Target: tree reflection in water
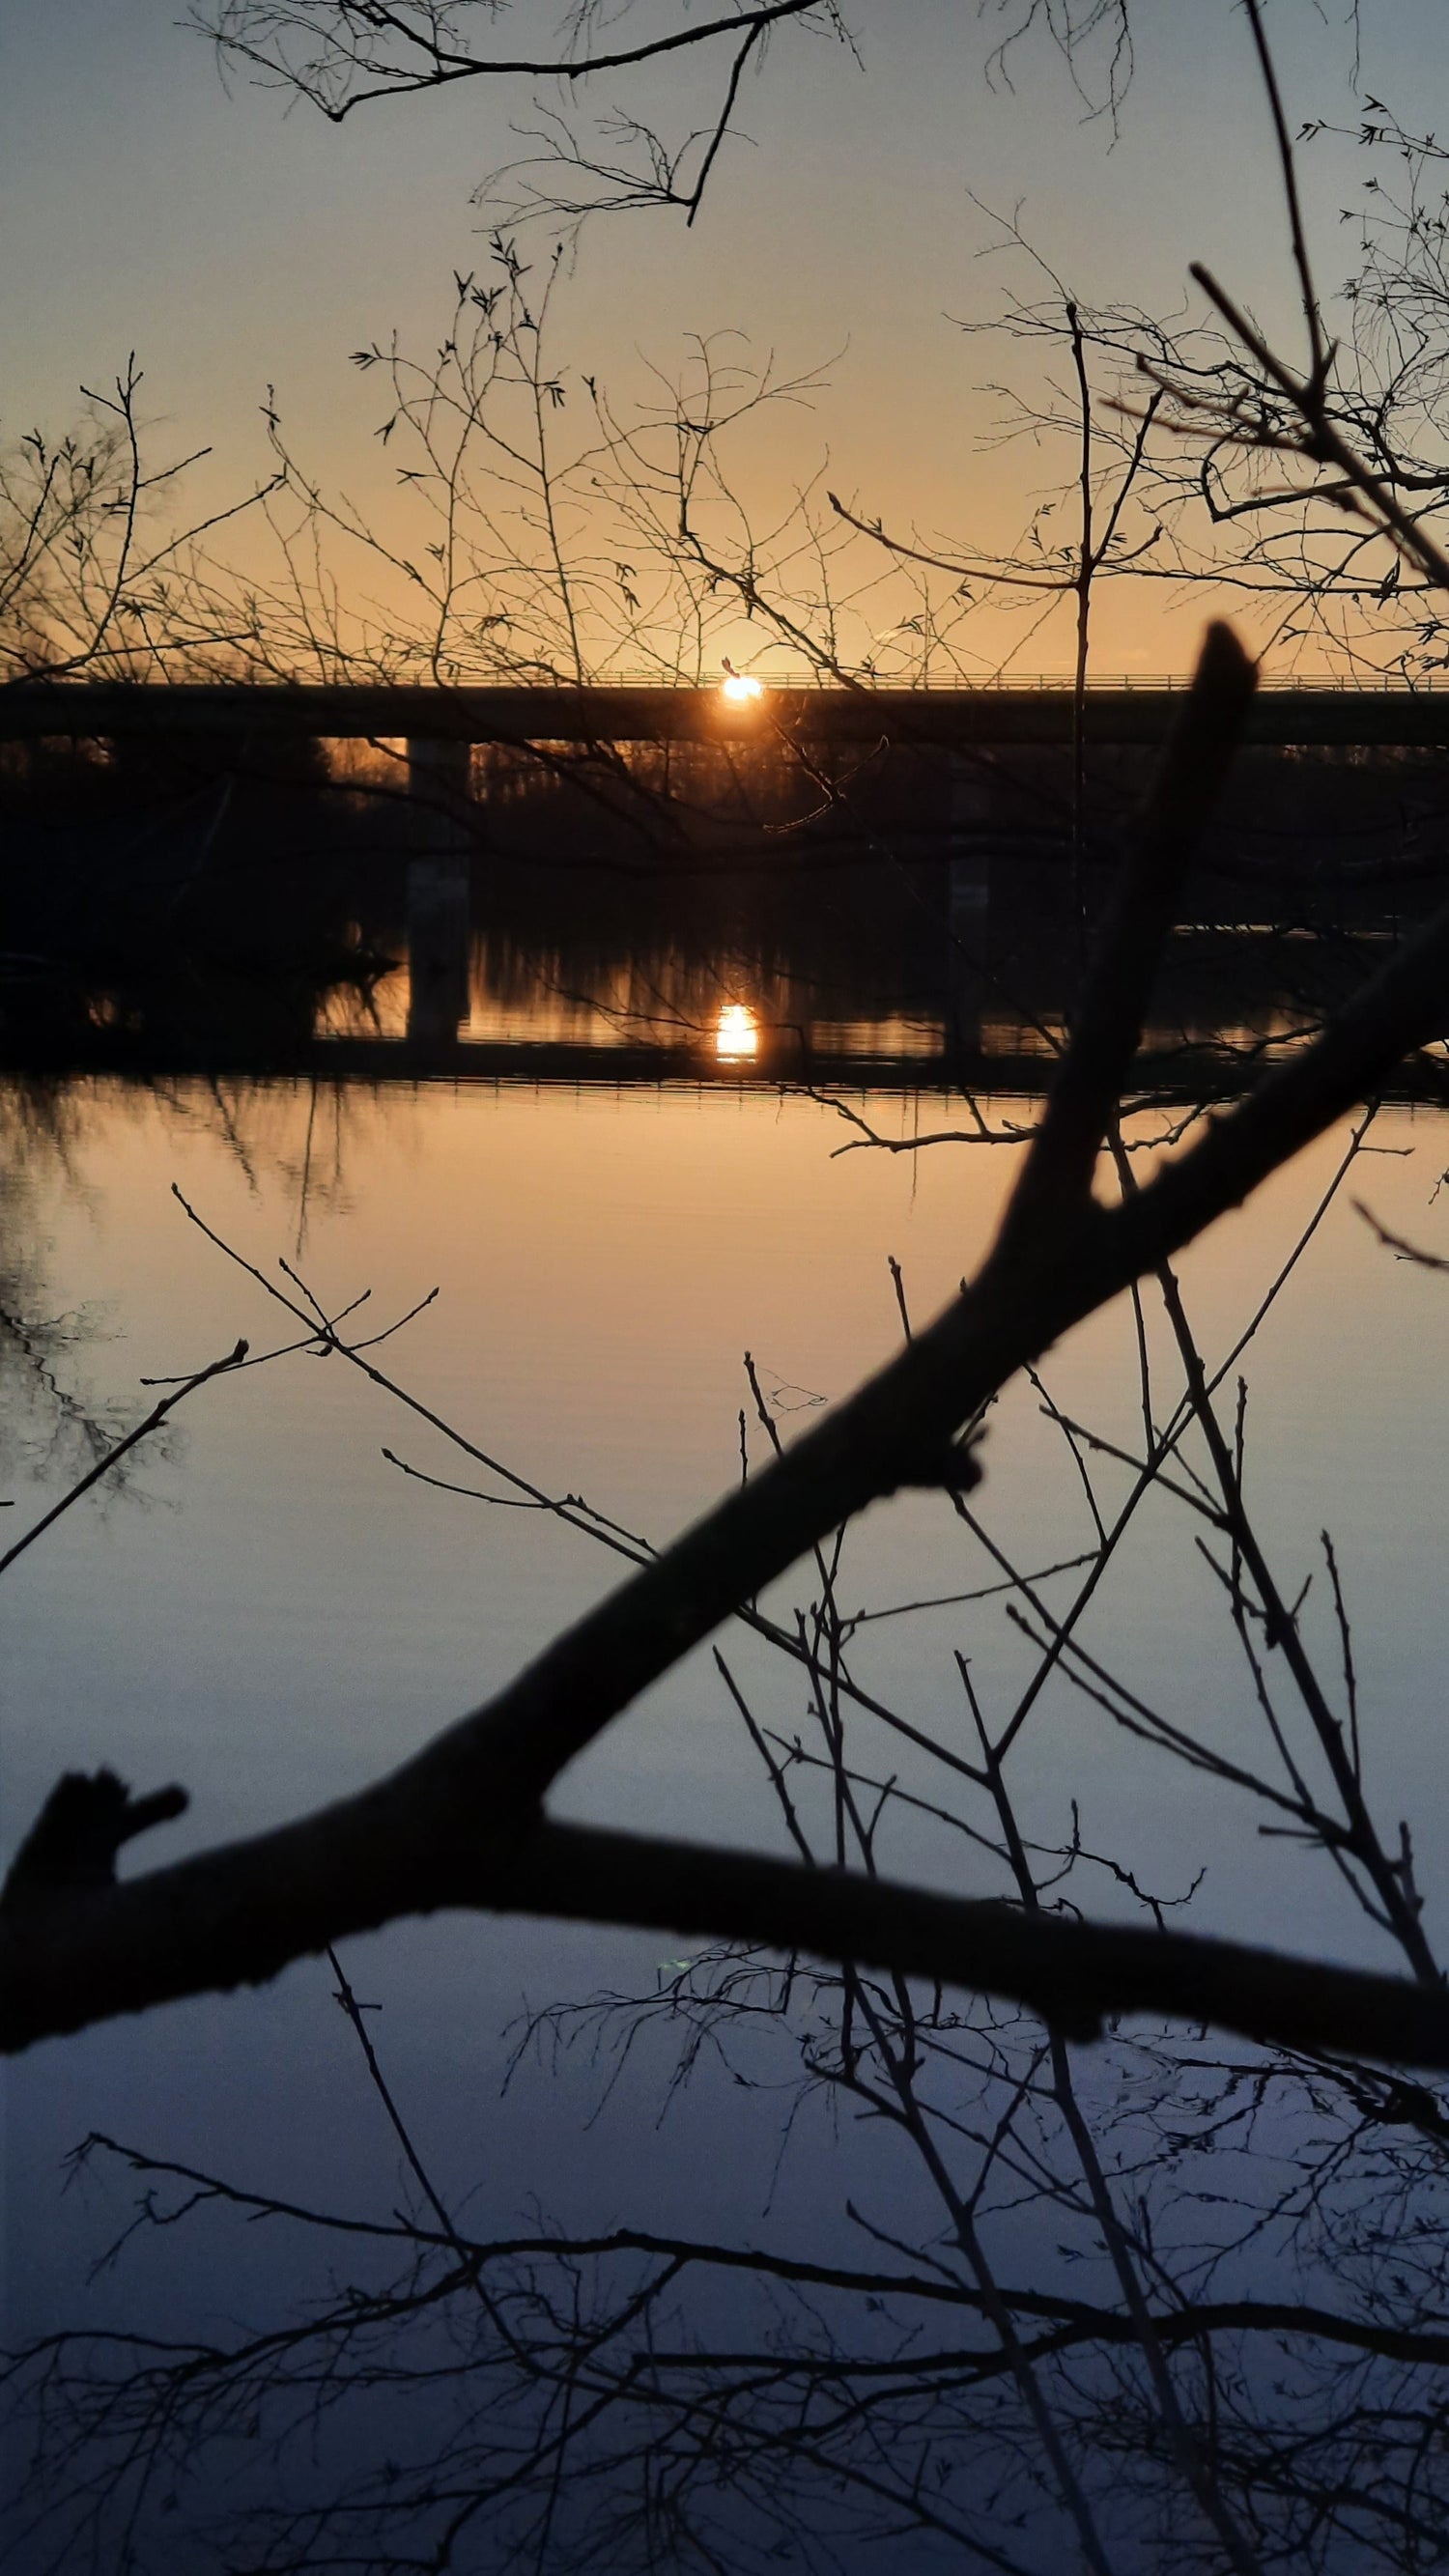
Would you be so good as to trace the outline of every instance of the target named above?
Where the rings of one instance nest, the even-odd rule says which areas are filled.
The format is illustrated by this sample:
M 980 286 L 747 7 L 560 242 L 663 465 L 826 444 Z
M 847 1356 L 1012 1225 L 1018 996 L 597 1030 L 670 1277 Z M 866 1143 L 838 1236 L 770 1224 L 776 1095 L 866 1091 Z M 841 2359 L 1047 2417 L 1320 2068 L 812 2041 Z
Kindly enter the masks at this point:
M 0 1082 L 0 1475 L 7 1480 L 48 1475 L 64 1485 L 83 1474 L 112 1448 L 127 1426 L 121 1405 L 95 1394 L 87 1382 L 81 1354 L 106 1332 L 104 1315 L 94 1308 L 57 1312 L 38 1248 L 35 1215 L 37 1170 L 68 1166 L 75 1137 L 74 1105 L 66 1085 L 41 1078 Z
M 689 2089 L 725 2137 L 742 2091 L 831 2219 L 809 2247 L 771 2217 L 716 2239 L 631 2224 L 579 2237 L 544 2217 L 506 2236 L 485 2235 L 436 2189 L 366 2013 L 334 1957 L 335 1984 L 408 2170 L 406 2203 L 369 2216 L 302 2206 L 128 2142 L 92 2136 L 75 2163 L 135 2183 L 127 2262 L 164 2232 L 267 2219 L 307 2297 L 200 2341 L 61 2331 L 14 2358 L 9 2391 L 32 2446 L 18 2523 L 36 2567 L 401 2570 L 986 2567 L 1017 2571 L 1431 2567 L 1449 2531 L 1447 2118 L 1440 2093 L 1370 2066 L 1139 2026 L 1087 2051 L 1031 2014 L 892 1978 L 724 1945 L 666 1963 L 643 1989 L 557 2003 L 518 2033 L 513 2072 L 547 2123 L 551 2074 L 587 2057 L 603 2086 L 634 2085 L 640 2118 Z M 950 1601 L 846 1609 L 851 1531 L 815 1552 L 810 1596 L 790 1618 L 749 1607 L 713 1658 L 778 1828 L 810 1866 L 886 1870 L 943 1836 L 1021 1907 L 1100 1911 L 1105 1895 L 1160 1925 L 1193 1891 L 1148 1887 L 1077 1827 L 1049 1847 L 1022 1820 L 1015 1777 L 1049 1678 L 1064 1676 L 1135 1739 L 1237 1799 L 1271 1866 L 1286 1840 L 1327 1857 L 1343 1894 L 1431 1976 L 1407 1829 L 1381 1836 L 1365 1786 L 1353 1642 L 1336 1555 L 1326 1534 L 1312 1603 L 1278 1576 L 1244 1498 L 1250 1421 L 1241 1357 L 1338 1193 L 1357 1184 L 1369 1117 L 1350 1135 L 1329 1189 L 1225 1360 L 1207 1368 L 1173 1274 L 1156 1279 L 1163 1332 L 1136 1329 L 1143 1438 L 1136 1453 L 1058 1407 L 1045 1377 L 1033 1381 L 1084 1509 L 1084 1543 L 1065 1564 L 1020 1563 L 974 1495 L 950 1496 L 971 1577 Z M 1124 1542 L 1146 1514 L 1173 1520 L 1220 1577 L 1226 1654 L 1239 1658 L 1261 1731 L 1257 1748 L 1155 1706 L 1083 1642 L 1085 1610 L 1126 1577 Z M 956 1634 L 933 1727 L 882 1695 L 863 1649 L 877 1626 L 937 1621 L 946 1607 Z M 1006 1605 L 1033 1660 L 1010 1702 L 982 1704 L 970 1660 L 979 1621 Z M 743 1463 L 779 1445 L 785 1402 L 748 1364 Z M 643 1560 L 650 1546 L 571 1496 L 553 1507 L 603 1543 Z M 1143 1120 L 1115 1140 L 1120 1186 L 1155 1130 Z

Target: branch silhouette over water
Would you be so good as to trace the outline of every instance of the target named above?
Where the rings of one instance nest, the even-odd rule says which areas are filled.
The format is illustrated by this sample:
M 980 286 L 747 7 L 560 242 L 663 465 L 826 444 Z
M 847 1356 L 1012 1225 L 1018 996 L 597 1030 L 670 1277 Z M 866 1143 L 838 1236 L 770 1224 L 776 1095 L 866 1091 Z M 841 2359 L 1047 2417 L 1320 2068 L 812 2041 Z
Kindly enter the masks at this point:
M 1079 2035 L 1124 2010 L 1174 2011 L 1286 2044 L 1449 2067 L 1449 2007 L 1421 1939 L 1410 1884 L 1372 1847 L 1352 1847 L 1419 1978 L 1418 1987 L 1218 1943 L 1023 1917 L 1002 1905 L 954 1901 L 868 1879 L 552 1824 L 542 1810 L 551 1783 L 650 1683 L 852 1514 L 906 1486 L 966 1493 L 980 1475 L 970 1436 L 982 1406 L 1013 1373 L 1239 1202 L 1443 1026 L 1449 912 L 1434 919 L 1307 1048 L 1143 1187 L 1109 1210 L 1092 1197 L 1092 1177 L 1130 1066 L 1177 889 L 1232 752 L 1253 687 L 1253 670 L 1227 628 L 1211 629 L 1182 721 L 1135 839 L 1065 1059 L 990 1256 L 973 1285 L 874 1378 L 568 1632 L 497 1698 L 364 1793 L 277 1830 L 104 1890 L 45 1896 L 12 1881 L 0 1913 L 7 2048 L 172 1998 L 269 1978 L 290 1960 L 401 1916 L 459 1906 L 666 1926 L 795 1947 L 1014 1996 Z M 303 1314 L 325 1348 L 334 1334 L 325 1316 Z

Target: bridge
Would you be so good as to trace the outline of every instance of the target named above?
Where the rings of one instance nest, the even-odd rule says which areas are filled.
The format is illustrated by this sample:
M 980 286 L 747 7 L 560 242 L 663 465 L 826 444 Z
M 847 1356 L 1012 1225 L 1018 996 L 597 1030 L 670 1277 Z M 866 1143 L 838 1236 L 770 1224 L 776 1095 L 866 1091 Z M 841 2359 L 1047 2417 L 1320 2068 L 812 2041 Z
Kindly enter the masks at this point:
M 1064 685 L 901 688 L 865 685 L 765 686 L 758 698 L 732 702 L 719 687 L 601 686 L 448 687 L 377 684 L 57 683 L 23 681 L 0 689 L 0 740 L 196 738 L 239 746 L 256 737 L 492 744 L 765 744 L 772 740 L 865 746 L 882 740 L 950 749 L 1066 746 L 1073 738 L 1073 692 Z M 1294 685 L 1261 688 L 1248 717 L 1247 740 L 1264 746 L 1449 748 L 1449 687 Z M 1166 739 L 1181 699 L 1181 686 L 1119 682 L 1089 688 L 1083 718 L 1086 741 L 1097 746 L 1154 746 Z

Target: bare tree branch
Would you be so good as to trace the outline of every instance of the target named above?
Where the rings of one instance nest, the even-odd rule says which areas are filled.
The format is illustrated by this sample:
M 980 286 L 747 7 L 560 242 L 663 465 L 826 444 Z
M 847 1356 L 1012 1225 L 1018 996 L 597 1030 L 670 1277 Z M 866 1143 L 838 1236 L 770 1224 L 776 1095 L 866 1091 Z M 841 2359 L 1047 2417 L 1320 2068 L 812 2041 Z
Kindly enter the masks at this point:
M 710 1886 L 710 1928 L 855 1955 L 866 1938 L 902 1972 L 962 1974 L 968 1981 L 1025 1976 L 1009 1917 L 931 1913 L 940 1901 L 812 1870 L 788 1892 L 764 1865 L 731 1856 L 676 1865 L 665 1847 L 641 1846 L 622 1870 L 616 1839 L 579 1843 L 539 1817 L 551 1782 L 638 1695 L 731 1613 L 853 1514 L 905 1484 L 965 1485 L 975 1473 L 956 1436 L 1010 1374 L 1233 1206 L 1444 1025 L 1449 911 L 1434 919 L 1306 1050 L 1122 1205 L 1108 1210 L 1090 1195 L 1092 1168 L 1132 1049 L 1175 866 L 1185 864 L 1248 700 L 1251 670 L 1225 629 L 1207 647 L 1092 978 L 1075 1043 L 993 1250 L 975 1283 L 879 1374 L 564 1635 L 490 1704 L 457 1723 L 390 1778 L 321 1813 L 95 1897 L 10 1910 L 4 1928 L 6 2046 L 165 1998 L 258 1978 L 350 1931 L 447 1904 L 608 1913 L 610 1920 L 679 1922 Z M 1308 2020 L 1342 2009 L 1362 2046 L 1439 2064 L 1449 2036 L 1449 2006 L 1437 1991 L 1342 1985 L 1318 2003 L 1313 1968 L 1299 2003 Z M 1229 1965 L 1195 1983 L 1182 1964 L 1184 2009 L 1260 2024 L 1273 1971 L 1262 1959 L 1234 1990 Z M 1075 1989 L 1064 1972 L 1075 1929 L 1030 1978 L 1038 2008 L 1085 2022 L 1114 2007 L 1086 1964 Z M 917 1943 L 925 1920 L 933 1942 L 961 1934 L 950 1963 Z M 760 1899 L 757 1915 L 729 1893 L 732 1873 Z M 1172 1978 L 1135 1994 L 1168 2009 Z

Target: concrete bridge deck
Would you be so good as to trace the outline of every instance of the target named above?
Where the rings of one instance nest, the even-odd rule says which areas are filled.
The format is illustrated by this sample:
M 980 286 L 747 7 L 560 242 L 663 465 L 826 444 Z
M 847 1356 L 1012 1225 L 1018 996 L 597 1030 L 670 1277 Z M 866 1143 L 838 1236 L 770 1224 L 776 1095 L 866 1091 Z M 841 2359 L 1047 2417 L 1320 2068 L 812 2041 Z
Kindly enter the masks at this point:
M 759 700 L 731 704 L 716 687 L 488 687 L 59 683 L 0 687 L 0 740 L 153 738 L 192 735 L 241 745 L 248 736 L 470 742 L 484 744 L 766 743 L 773 739 L 861 745 L 886 739 L 907 746 L 967 747 L 1062 746 L 1072 739 L 1072 694 L 1065 686 L 950 688 L 769 687 Z M 1249 718 L 1248 739 L 1262 745 L 1449 748 L 1449 689 L 1268 686 L 1258 694 Z M 1092 687 L 1086 700 L 1085 735 L 1094 746 L 1159 745 L 1180 705 L 1181 689 L 1155 685 Z

